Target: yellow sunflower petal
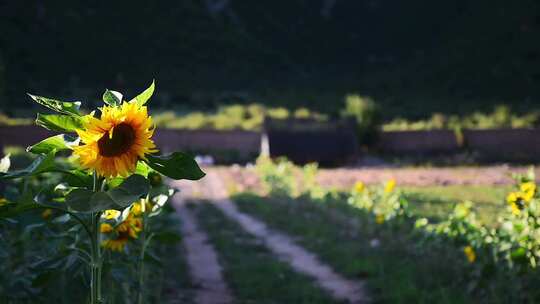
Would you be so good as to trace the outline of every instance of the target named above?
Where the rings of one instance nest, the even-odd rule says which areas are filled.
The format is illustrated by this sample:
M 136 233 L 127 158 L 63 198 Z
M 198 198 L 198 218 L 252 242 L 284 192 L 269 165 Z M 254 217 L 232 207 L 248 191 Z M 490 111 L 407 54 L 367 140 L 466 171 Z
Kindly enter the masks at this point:
M 76 130 L 79 136 L 84 144 L 74 148 L 74 154 L 79 160 L 80 165 L 85 169 L 96 170 L 99 175 L 107 177 L 127 176 L 135 171 L 138 159 L 145 159 L 146 154 L 157 152 L 152 138 L 154 130 L 151 118 L 147 115 L 147 107 L 125 102 L 118 107 L 105 106 L 101 108 L 101 115 L 99 119 L 89 115 L 84 118 L 84 130 Z

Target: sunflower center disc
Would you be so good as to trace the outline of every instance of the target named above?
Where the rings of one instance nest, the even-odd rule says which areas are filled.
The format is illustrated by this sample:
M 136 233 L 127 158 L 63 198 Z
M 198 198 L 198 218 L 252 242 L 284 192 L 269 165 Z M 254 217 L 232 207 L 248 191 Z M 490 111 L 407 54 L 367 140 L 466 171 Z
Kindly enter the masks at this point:
M 108 157 L 112 157 L 120 155 L 124 153 L 129 150 L 135 139 L 135 133 L 132 127 L 125 123 L 117 125 L 114 129 L 112 139 L 108 132 L 101 137 L 98 141 L 99 153 L 103 156 Z

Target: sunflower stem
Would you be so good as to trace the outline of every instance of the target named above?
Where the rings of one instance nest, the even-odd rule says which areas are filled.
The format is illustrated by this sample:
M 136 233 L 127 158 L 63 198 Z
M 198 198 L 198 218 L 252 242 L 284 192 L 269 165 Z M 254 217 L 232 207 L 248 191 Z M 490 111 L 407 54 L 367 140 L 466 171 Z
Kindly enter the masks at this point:
M 91 249 L 91 304 L 99 304 L 103 303 L 101 291 L 102 261 L 100 246 L 100 233 L 99 226 L 100 222 L 101 212 L 91 213 L 92 226 Z M 93 179 L 93 191 L 96 192 L 98 191 L 99 179 L 96 172 L 94 170 Z
M 144 298 L 144 275 L 145 269 L 144 260 L 146 249 L 148 243 L 146 239 L 147 219 L 145 207 L 146 203 L 144 199 L 141 202 L 141 206 L 143 214 L 143 225 L 141 234 L 141 238 L 142 246 L 140 255 L 139 260 L 139 267 L 138 272 L 139 270 L 138 285 L 138 299 L 137 304 L 143 304 Z

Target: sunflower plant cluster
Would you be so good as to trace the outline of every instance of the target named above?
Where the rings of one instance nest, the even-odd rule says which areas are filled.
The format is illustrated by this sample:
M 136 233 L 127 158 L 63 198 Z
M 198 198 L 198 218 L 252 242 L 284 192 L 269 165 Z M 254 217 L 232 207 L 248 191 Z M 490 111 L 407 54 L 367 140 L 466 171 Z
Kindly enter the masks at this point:
M 499 221 L 499 228 L 495 236 L 497 247 L 499 252 L 498 257 L 507 261 L 511 267 L 520 268 L 535 268 L 539 267 L 540 257 L 540 198 L 535 180 L 534 172 L 532 169 L 525 175 L 516 175 L 516 189 L 507 195 L 508 211 Z
M 364 211 L 372 215 L 376 224 L 381 224 L 395 219 L 399 219 L 409 214 L 408 207 L 408 203 L 404 198 L 399 189 L 396 189 L 396 182 L 394 179 L 390 179 L 385 183 L 377 187 L 372 187 L 368 188 L 363 182 L 359 181 L 355 184 L 351 190 L 347 200 L 348 204 Z
M 525 294 L 531 294 L 530 290 L 532 282 L 536 281 L 540 256 L 540 212 L 539 207 L 540 199 L 535 181 L 534 171 L 530 170 L 527 175 L 515 175 L 516 183 L 515 189 L 506 196 L 507 212 L 500 216 L 493 228 L 489 228 L 481 224 L 476 218 L 471 201 L 457 204 L 447 219 L 437 223 L 430 224 L 427 219 L 417 219 L 416 228 L 428 239 L 439 244 L 451 245 L 462 250 L 464 263 L 470 266 L 468 276 L 471 280 L 470 287 L 474 289 L 483 290 L 503 280 L 512 280 L 514 288 Z
M 299 171 L 304 170 L 304 182 L 302 195 L 293 198 L 325 204 L 324 208 L 335 208 L 341 215 L 358 217 L 362 229 L 361 233 L 377 236 L 398 237 L 407 242 L 407 249 L 414 257 L 430 259 L 436 259 L 442 263 L 452 263 L 460 275 L 456 280 L 456 284 L 462 285 L 467 292 L 484 296 L 504 293 L 507 299 L 520 303 L 536 303 L 540 297 L 539 293 L 532 290 L 538 281 L 538 259 L 540 255 L 540 218 L 538 206 L 540 200 L 533 171 L 524 176 L 516 176 L 516 187 L 508 196 L 505 212 L 495 225 L 485 226 L 477 219 L 473 202 L 457 203 L 447 217 L 433 222 L 425 218 L 415 217 L 409 208 L 409 204 L 393 179 L 374 187 L 358 182 L 346 193 L 323 189 L 322 199 L 314 199 L 309 192 L 311 188 L 317 189 L 316 177 L 317 171 L 312 167 L 299 168 L 289 163 L 289 170 L 277 171 L 280 160 L 273 162 L 269 159 L 264 164 L 267 173 L 271 171 L 272 179 L 260 175 L 261 180 L 271 195 L 273 186 L 281 186 L 293 176 L 300 177 Z M 377 245 L 369 244 L 373 248 L 380 246 L 378 239 L 374 239 Z M 279 183 L 269 183 L 277 176 Z
M 313 201 L 322 202 L 331 192 L 324 188 L 318 183 L 317 178 L 319 168 L 317 163 L 309 163 L 302 166 L 297 166 L 293 163 L 285 158 L 271 159 L 268 157 L 262 156 L 257 159 L 255 170 L 259 177 L 266 193 L 272 195 L 294 197 L 294 198 L 305 197 Z
M 299 186 L 296 180 L 295 173 L 297 169 L 294 163 L 284 158 L 277 159 L 275 161 L 268 157 L 264 156 L 261 156 L 257 159 L 255 169 L 267 193 L 274 195 L 282 195 L 296 197 L 299 193 Z
M 504 264 L 508 268 L 521 270 L 529 268 L 533 269 L 538 267 L 540 256 L 540 202 L 535 181 L 534 171 L 530 170 L 527 175 L 516 175 L 516 189 L 507 195 L 507 212 L 500 217 L 495 228 L 489 229 L 478 223 L 471 209 L 472 203 L 457 204 L 455 212 L 447 220 L 437 224 L 435 231 L 466 243 L 479 251 L 484 251 L 487 246 L 490 252 L 487 258 L 495 262 Z
M 163 183 L 162 178 L 198 180 L 205 175 L 190 154 L 178 152 L 162 156 L 153 139 L 155 128 L 146 105 L 154 91 L 154 84 L 132 99 L 126 101 L 120 92 L 108 90 L 103 94 L 103 104 L 101 108 L 84 113 L 80 110 L 81 102 L 70 102 L 33 95 L 29 95 L 35 102 L 49 109 L 49 113 L 37 113 L 36 124 L 59 134 L 45 139 L 26 149 L 33 157 L 32 163 L 16 170 L 1 170 L 0 175 L 2 182 L 11 185 L 6 190 L 0 208 L 0 223 L 9 226 L 12 231 L 31 230 L 35 227 L 25 219 L 35 210 L 40 212 L 40 220 L 56 228 L 65 224 L 65 228 L 56 241 L 62 244 L 57 251 L 61 264 L 80 268 L 80 261 L 85 262 L 84 272 L 63 269 L 79 276 L 77 280 L 89 292 L 73 302 L 106 303 L 116 296 L 102 292 L 105 278 L 114 278 L 114 267 L 137 269 L 136 292 L 131 299 L 124 295 L 118 297 L 132 303 L 143 303 L 147 301 L 143 285 L 148 274 L 144 267 L 150 248 L 150 241 L 162 239 L 159 235 L 168 229 L 152 218 L 165 216 L 170 211 L 165 203 L 175 193 Z M 45 277 L 52 278 L 53 267 L 42 273 Z M 51 282 L 41 277 L 37 280 L 45 287 L 43 281 Z M 30 286 L 39 286 L 32 277 Z M 22 240 L 24 233 L 15 237 Z M 65 258 L 73 262 L 66 264 Z M 63 278 L 68 281 L 74 278 Z M 120 263 L 127 259 L 128 263 Z M 4 238 L 3 231 L 0 240 Z

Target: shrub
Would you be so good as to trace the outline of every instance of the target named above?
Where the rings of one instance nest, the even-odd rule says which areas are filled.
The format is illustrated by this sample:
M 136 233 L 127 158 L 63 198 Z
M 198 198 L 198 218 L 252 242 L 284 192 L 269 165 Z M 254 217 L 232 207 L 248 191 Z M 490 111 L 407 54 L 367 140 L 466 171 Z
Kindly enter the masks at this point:
M 345 100 L 345 107 L 341 113 L 343 117 L 351 117 L 356 120 L 358 137 L 361 144 L 369 144 L 374 142 L 376 138 L 381 121 L 381 117 L 379 109 L 376 103 L 371 98 L 358 95 L 348 95 Z

